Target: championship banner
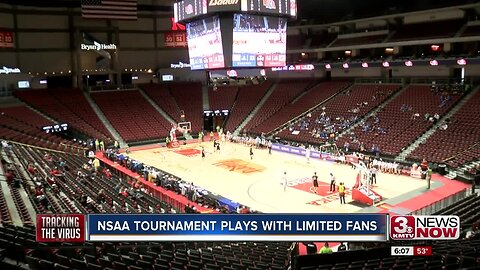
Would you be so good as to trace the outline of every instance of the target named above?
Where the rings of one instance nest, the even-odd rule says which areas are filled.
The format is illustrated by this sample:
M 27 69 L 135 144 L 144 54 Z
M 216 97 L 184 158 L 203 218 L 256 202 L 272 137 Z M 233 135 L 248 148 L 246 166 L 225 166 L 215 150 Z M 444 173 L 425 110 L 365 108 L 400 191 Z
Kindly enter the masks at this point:
M 169 31 L 171 32 L 166 32 L 164 35 L 164 47 L 167 48 L 186 48 L 187 46 L 187 40 L 186 31 Z
M 134 215 L 93 214 L 87 216 L 87 232 L 86 241 L 387 241 L 387 215 L 383 214 L 238 214 L 217 214 L 205 215 L 195 214 L 191 215 L 185 214 Z
M 0 31 L 0 48 L 13 48 L 15 47 L 14 43 L 13 32 L 7 31 Z

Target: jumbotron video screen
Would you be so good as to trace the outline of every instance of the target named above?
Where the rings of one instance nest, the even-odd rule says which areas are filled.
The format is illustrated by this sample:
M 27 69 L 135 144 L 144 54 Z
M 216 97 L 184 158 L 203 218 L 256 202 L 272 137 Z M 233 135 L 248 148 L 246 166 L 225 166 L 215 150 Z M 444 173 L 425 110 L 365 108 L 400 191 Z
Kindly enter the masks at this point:
M 232 67 L 273 67 L 284 66 L 286 63 L 286 56 L 287 20 L 283 18 L 243 14 L 234 14 L 232 54 Z
M 215 16 L 207 18 L 188 23 L 187 26 L 188 48 L 191 70 L 225 68 L 225 65 L 220 24 L 220 20 L 218 16 Z

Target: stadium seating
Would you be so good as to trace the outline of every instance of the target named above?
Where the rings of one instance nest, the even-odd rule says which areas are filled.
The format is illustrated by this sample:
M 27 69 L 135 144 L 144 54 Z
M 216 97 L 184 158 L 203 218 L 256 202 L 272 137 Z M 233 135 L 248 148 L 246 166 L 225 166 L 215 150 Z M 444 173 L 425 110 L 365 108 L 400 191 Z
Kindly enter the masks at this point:
M 348 120 L 350 125 L 352 124 L 381 103 L 400 87 L 397 85 L 361 85 L 353 85 L 349 90 L 337 96 L 324 105 L 325 110 L 321 107 L 311 113 L 311 117 L 307 117 L 289 128 L 282 131 L 278 136 L 284 139 L 296 141 L 305 141 L 310 143 L 319 144 L 326 141 L 327 137 L 321 135 L 325 129 L 324 123 L 317 120 L 322 118 L 323 111 L 325 112 L 324 117 L 330 118 L 330 124 L 334 124 L 334 130 L 340 133 L 342 123 Z M 301 127 L 303 122 L 309 122 L 308 127 Z M 299 131 L 299 135 L 294 135 L 292 131 Z
M 210 109 L 213 110 L 230 110 L 232 107 L 235 101 L 238 91 L 238 87 L 218 87 L 218 89 L 214 90 L 211 88 L 209 88 L 209 101 Z
M 101 243 L 88 243 L 73 245 L 66 243 L 54 245 L 39 243 L 35 242 L 35 231 L 33 227 L 23 227 L 8 226 L 0 228 L 0 248 L 5 250 L 5 257 L 14 259 L 32 269 L 126 269 L 132 270 L 137 269 L 242 269 L 264 270 L 269 269 L 275 270 L 285 269 L 287 249 L 290 243 L 225 243 L 183 242 L 171 243 L 166 242 L 120 243 L 105 242 Z
M 290 243 L 210 242 L 165 243 L 159 242 L 129 243 L 88 243 L 72 245 L 67 243 L 52 245 L 35 242 L 35 232 L 32 222 L 33 218 L 26 209 L 28 203 L 20 194 L 21 190 L 9 185 L 16 209 L 6 209 L 4 190 L 0 194 L 0 216 L 3 226 L 0 227 L 0 250 L 5 250 L 2 255 L 32 269 L 196 269 L 265 269 L 278 270 L 287 268 L 288 250 Z M 89 159 L 81 156 L 32 148 L 27 146 L 13 144 L 12 151 L 6 156 L 1 155 L 11 164 L 15 156 L 21 163 L 3 167 L 13 168 L 18 175 L 22 175 L 21 168 L 37 162 L 38 176 L 43 179 L 47 178 L 51 169 L 57 165 L 60 158 L 65 161 L 70 170 L 63 170 L 62 180 L 53 185 L 47 181 L 42 182 L 48 203 L 48 208 L 38 203 L 33 193 L 26 193 L 36 213 L 145 213 L 151 208 L 157 213 L 156 207 L 159 203 L 164 208 L 171 207 L 147 193 L 137 200 L 119 195 L 118 191 L 130 187 L 132 181 L 119 174 L 109 180 L 103 173 L 95 174 L 90 181 L 77 180 L 76 173 L 78 169 L 87 174 L 88 170 L 82 169 Z M 452 269 L 459 266 L 469 269 L 475 269 L 479 258 L 480 242 L 476 240 L 459 240 L 446 243 L 426 243 L 433 246 L 434 255 L 430 257 L 412 258 L 408 257 L 397 258 L 386 255 L 390 250 L 388 246 L 349 251 L 333 254 L 342 256 L 308 255 L 307 259 L 313 260 L 298 269 Z M 442 210 L 441 214 L 452 214 L 461 216 L 462 228 L 467 228 L 470 224 L 479 219 L 480 201 L 473 195 L 456 205 Z M 379 88 L 373 85 L 357 85 L 350 88 L 349 97 L 342 94 L 334 104 L 341 104 L 358 95 L 365 97 L 378 93 Z M 23 175 L 22 188 L 27 191 L 36 186 L 32 179 L 33 175 Z M 10 211 L 17 211 L 25 227 L 12 226 Z M 332 93 L 344 87 L 345 83 L 325 83 L 332 85 Z M 396 91 L 398 85 L 382 85 L 381 90 Z M 80 199 L 84 195 L 91 199 L 86 204 Z M 103 200 L 98 197 L 99 189 L 105 195 Z M 383 97 L 377 96 L 378 102 L 387 98 L 388 94 Z M 10 269 L 6 261 L 0 264 Z M 45 154 L 49 155 L 52 159 L 46 159 Z M 334 110 L 325 109 L 333 114 Z M 307 262 L 301 258 L 300 263 Z M 124 179 L 120 181 L 112 179 Z
M 465 22 L 462 20 L 446 20 L 444 21 L 438 21 L 408 24 L 402 25 L 388 41 L 400 41 L 416 39 L 442 38 L 453 37 L 457 33 L 460 28 Z
M 8 107 L 0 108 L 0 138 L 37 145 L 37 146 L 64 150 L 68 147 L 73 148 L 74 143 L 51 133 L 49 134 L 42 130 L 42 126 L 52 125 L 52 122 L 25 106 L 15 106 L 13 107 Z
M 288 103 L 276 113 L 253 129 L 252 133 L 259 133 L 263 132 L 269 134 L 277 128 L 310 109 L 314 107 L 335 94 L 344 89 L 348 86 L 348 82 L 327 82 L 321 83 L 303 93 L 296 99 Z
M 442 163 L 446 162 L 449 166 L 456 167 L 462 164 L 478 159 L 480 156 L 480 123 L 477 116 L 480 115 L 480 92 L 478 92 L 451 117 L 446 130 L 438 129 L 429 139 L 414 150 L 409 157 L 415 159 L 427 158 L 433 162 Z
M 7 204 L 2 186 L 0 184 L 0 223 L 4 226 L 7 224 L 12 224 L 12 218 Z
M 233 105 L 226 124 L 225 130 L 232 132 L 236 129 L 254 108 L 266 93 L 272 85 L 272 81 L 267 81 L 262 84 L 240 87 L 238 91 L 237 98 Z
M 337 35 L 338 34 L 333 33 L 329 33 L 323 32 L 320 34 L 314 34 L 311 39 L 310 47 L 312 48 L 323 47 L 327 47 L 330 43 L 336 39 Z
M 448 206 L 435 213 L 435 215 L 455 215 L 459 216 L 461 223 L 462 230 L 472 227 L 472 224 L 480 219 L 480 202 L 478 194 L 474 193 L 453 205 Z
M 480 25 L 470 25 L 472 26 L 468 26 L 463 32 L 461 36 L 474 36 L 478 35 L 479 32 L 480 34 Z
M 80 156 L 65 153 L 42 150 L 20 145 L 13 145 L 12 154 L 16 156 L 21 163 L 22 167 L 26 168 L 31 164 L 38 164 L 43 163 L 43 166 L 36 165 L 36 174 L 24 175 L 22 186 L 26 191 L 30 191 L 32 187 L 40 187 L 37 183 L 33 182 L 32 177 L 45 180 L 38 180 L 42 188 L 42 193 L 47 196 L 48 205 L 48 209 L 38 203 L 34 193 L 28 192 L 31 201 L 34 206 L 37 213 L 46 213 L 50 212 L 57 213 L 88 213 L 92 212 L 97 213 L 101 212 L 116 213 L 145 213 L 160 212 L 160 208 L 169 209 L 172 207 L 156 198 L 146 194 L 142 196 L 134 198 L 131 196 L 120 196 L 120 192 L 126 188 L 130 189 L 134 183 L 118 173 L 113 172 L 117 177 L 109 178 L 103 173 L 93 175 L 85 167 L 89 159 Z M 58 160 L 64 160 L 66 163 L 64 168 L 60 168 L 61 176 L 53 183 L 46 181 L 51 175 L 50 173 L 53 168 L 58 167 Z M 8 164 L 16 170 L 16 175 L 22 175 L 19 164 L 12 166 L 13 160 L 7 158 Z M 78 170 L 89 177 L 84 180 L 77 175 Z M 91 200 L 87 203 L 80 200 L 83 195 L 87 196 Z M 104 192 L 104 199 L 98 197 L 100 189 Z M 46 154 L 50 155 L 51 159 L 45 159 Z M 118 177 L 124 180 L 118 181 Z
M 391 155 L 397 155 L 406 147 L 431 127 L 433 123 L 425 120 L 425 114 L 433 115 L 437 113 L 441 118 L 461 96 L 459 95 L 450 95 L 451 99 L 445 106 L 440 107 L 440 95 L 431 91 L 430 85 L 411 85 L 404 90 L 400 95 L 390 102 L 378 113 L 379 123 L 375 125 L 370 119 L 362 125 L 356 127 L 353 132 L 349 137 L 350 142 L 352 138 L 358 139 L 358 143 L 350 145 L 352 149 L 359 150 L 362 143 L 366 151 L 373 145 L 377 146 L 382 154 Z M 386 132 L 384 133 L 377 132 L 378 127 L 384 128 Z M 363 131 L 365 124 L 370 127 L 368 132 Z M 341 146 L 347 137 L 344 137 L 338 142 Z M 404 105 L 409 109 L 405 111 L 400 110 Z
M 169 85 L 171 95 L 175 98 L 176 102 L 178 105 L 179 109 L 185 111 L 185 120 L 191 122 L 192 132 L 200 132 L 203 128 L 203 109 L 202 86 L 200 83 L 175 83 Z
M 14 95 L 27 103 L 60 122 L 67 123 L 71 127 L 93 138 L 96 138 L 107 142 L 111 141 L 111 135 L 93 110 L 88 102 L 85 98 L 80 90 L 74 88 L 72 89 L 53 89 L 41 90 L 19 91 L 14 92 Z
M 305 43 L 305 39 L 300 35 L 288 35 L 287 38 L 287 49 L 300 49 L 304 47 Z
M 255 129 L 253 129 L 268 119 L 277 112 L 281 109 L 288 103 L 292 101 L 305 91 L 307 87 L 313 86 L 314 81 L 308 80 L 292 80 L 290 81 L 281 81 L 276 84 L 274 90 L 262 106 L 244 128 L 244 131 L 249 133 L 254 132 L 259 132 Z
M 0 195 L 0 212 L 3 225 L 0 229 L 0 249 L 8 250 L 3 255 L 10 259 L 16 260 L 32 269 L 99 269 L 103 268 L 124 269 L 172 269 L 285 269 L 289 243 L 209 243 L 199 242 L 177 243 L 102 243 L 96 244 L 88 243 L 77 245 L 73 250 L 70 244 L 66 243 L 50 248 L 50 244 L 35 243 L 35 231 L 31 220 L 20 199 L 15 201 L 18 206 L 17 211 L 23 214 L 24 227 L 12 226 L 9 211 L 3 203 L 3 191 Z M 37 176 L 43 179 L 47 178 L 50 170 L 60 159 L 65 160 L 70 170 L 62 170 L 63 176 L 52 185 L 47 181 L 42 182 L 43 190 L 47 196 L 48 208 L 34 209 L 38 213 L 146 213 L 149 208 L 158 204 L 165 208 L 171 207 L 148 194 L 135 200 L 118 194 L 118 190 L 129 188 L 128 179 L 118 182 L 117 177 L 108 179 L 101 173 L 86 181 L 80 180 L 76 176 L 77 169 L 88 174 L 87 170 L 83 169 L 88 159 L 74 155 L 35 149 L 30 147 L 13 144 L 11 156 L 16 156 L 24 167 L 33 162 L 43 162 L 45 166 L 37 166 L 38 174 L 27 176 L 22 184 L 23 189 L 30 190 L 33 183 L 31 177 Z M 104 201 L 99 198 L 99 189 L 104 192 Z M 88 196 L 87 203 L 78 198 Z M 12 191 L 20 192 L 21 189 L 10 187 Z M 45 154 L 49 155 L 52 159 L 45 159 Z M 155 209 L 153 213 L 160 213 Z M 21 167 L 15 164 L 16 169 Z
M 379 35 L 365 36 L 361 37 L 349 38 L 337 38 L 332 44 L 330 47 L 351 46 L 355 45 L 368 44 L 381 43 L 388 36 L 385 34 L 381 34 Z
M 92 93 L 92 97 L 116 130 L 117 130 L 122 138 L 127 142 L 153 140 L 159 140 L 168 136 L 171 126 L 169 122 L 136 90 L 131 90 L 127 91 L 103 92 Z
M 174 97 L 171 95 L 170 90 L 167 84 L 148 84 L 140 86 L 143 88 L 150 98 L 152 98 L 160 108 L 164 111 L 172 118 L 176 121 L 180 123 L 180 110 Z

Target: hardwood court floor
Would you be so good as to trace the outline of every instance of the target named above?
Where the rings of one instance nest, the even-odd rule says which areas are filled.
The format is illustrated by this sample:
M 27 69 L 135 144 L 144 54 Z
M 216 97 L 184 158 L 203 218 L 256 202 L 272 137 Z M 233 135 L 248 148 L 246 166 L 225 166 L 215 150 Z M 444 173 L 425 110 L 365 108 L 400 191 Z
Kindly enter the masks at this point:
M 175 149 L 171 149 L 163 147 L 136 150 L 132 148 L 131 157 L 175 175 L 215 193 L 256 210 L 267 213 L 352 213 L 360 211 L 364 208 L 352 203 L 350 191 L 355 182 L 357 172 L 349 166 L 316 159 L 309 162 L 303 157 L 273 151 L 270 156 L 267 150 L 254 149 L 254 158 L 250 161 L 249 148 L 243 145 L 231 143 L 223 143 L 220 152 L 214 152 L 212 141 L 185 145 Z M 379 173 L 374 190 L 386 199 L 401 198 L 411 192 L 424 189 L 426 185 L 425 180 L 410 177 Z M 344 182 L 347 188 L 346 205 L 341 205 L 335 193 L 328 193 L 330 178 L 329 173 L 336 175 L 337 183 Z M 318 194 L 313 194 L 310 190 L 312 184 L 310 179 L 314 172 L 318 174 L 320 187 Z M 289 182 L 284 192 L 282 176 L 285 171 Z M 200 153 L 202 144 L 205 148 L 206 158 L 202 160 Z M 432 187 L 436 187 L 433 180 Z

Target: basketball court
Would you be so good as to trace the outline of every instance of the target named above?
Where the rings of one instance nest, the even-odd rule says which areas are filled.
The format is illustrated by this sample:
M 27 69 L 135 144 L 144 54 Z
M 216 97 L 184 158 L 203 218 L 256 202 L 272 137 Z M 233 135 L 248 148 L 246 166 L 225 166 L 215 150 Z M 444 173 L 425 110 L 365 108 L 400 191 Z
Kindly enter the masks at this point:
M 427 190 L 426 180 L 411 177 L 380 173 L 377 177 L 377 184 L 372 189 L 383 197 L 383 201 L 375 206 L 368 207 L 352 201 L 351 190 L 356 181 L 357 171 L 350 166 L 313 158 L 308 163 L 305 157 L 273 151 L 270 155 L 266 149 L 253 149 L 254 155 L 250 160 L 249 147 L 234 143 L 221 143 L 221 152 L 214 152 L 213 142 L 184 144 L 178 148 L 168 148 L 155 145 L 132 148 L 130 156 L 147 164 L 156 167 L 221 196 L 261 212 L 270 213 L 347 213 L 364 212 L 379 213 L 391 212 L 401 214 L 412 212 L 441 199 L 457 193 L 470 187 L 466 184 L 456 181 L 452 181 L 440 175 L 433 175 L 431 185 L 431 190 Z M 330 173 L 334 174 L 338 183 L 344 181 L 346 188 L 346 204 L 340 204 L 337 192 L 329 193 Z M 315 171 L 318 175 L 319 187 L 317 194 L 313 193 L 311 177 Z M 283 184 L 283 177 L 285 171 L 288 181 L 285 190 Z M 201 159 L 201 146 L 205 147 L 206 157 Z

